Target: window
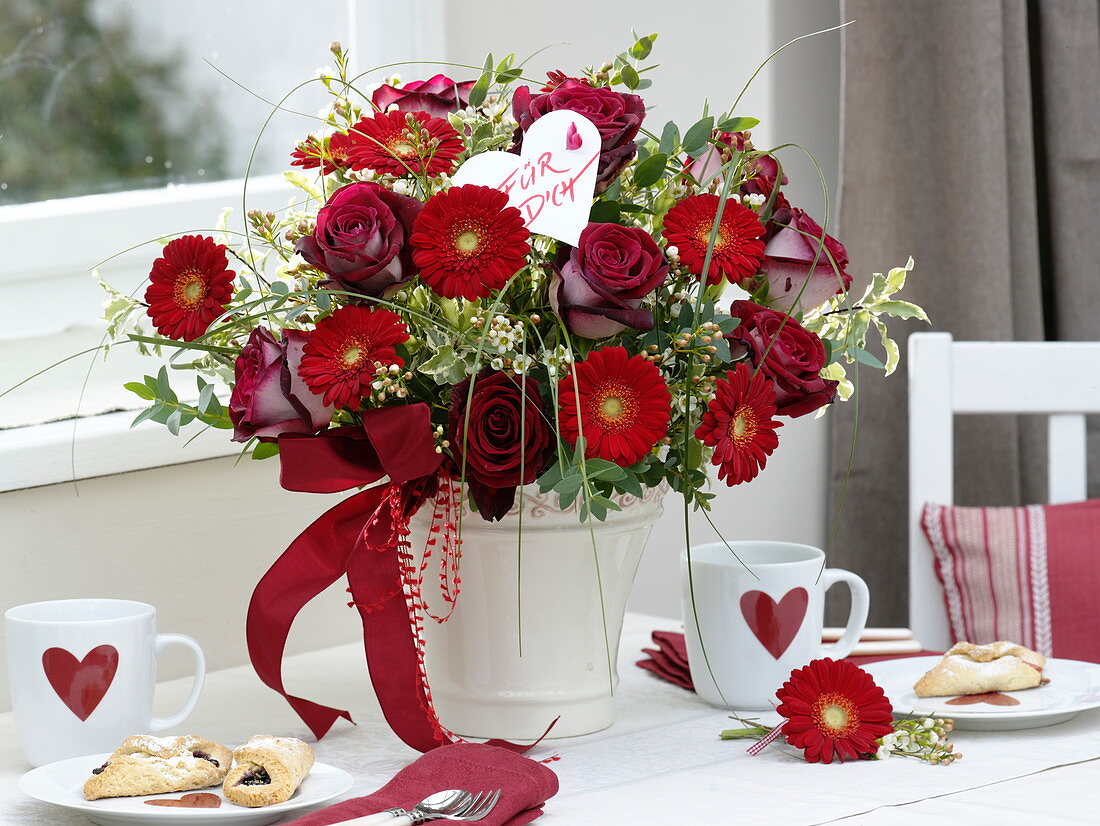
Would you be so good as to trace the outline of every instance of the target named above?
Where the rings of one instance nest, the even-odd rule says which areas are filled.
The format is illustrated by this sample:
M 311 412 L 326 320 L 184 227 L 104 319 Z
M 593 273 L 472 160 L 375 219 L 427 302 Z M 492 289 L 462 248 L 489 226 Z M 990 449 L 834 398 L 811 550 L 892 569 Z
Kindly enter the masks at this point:
M 293 94 L 276 115 L 256 141 L 274 102 L 331 60 L 328 45 L 336 39 L 350 49 L 356 70 L 442 53 L 442 0 L 384 3 L 373 0 L 240 0 L 177 0 L 171 4 L 131 0 L 8 0 L 0 40 L 0 301 L 0 391 L 52 363 L 101 343 L 102 329 L 97 323 L 105 297 L 89 270 L 101 260 L 103 277 L 122 291 L 140 289 L 158 248 L 153 240 L 164 235 L 212 230 L 222 207 L 229 206 L 240 230 L 242 180 L 251 160 L 247 208 L 279 209 L 291 196 L 281 177 L 291 146 L 318 124 L 310 117 L 326 102 L 323 90 L 313 83 Z M 141 401 L 120 386 L 152 369 L 153 364 L 120 346 L 105 361 L 88 355 L 73 359 L 0 399 L 0 489 L 61 481 L 74 475 L 68 456 L 74 425 L 43 425 L 82 415 L 100 419 L 77 427 L 79 454 L 86 434 L 113 434 L 128 428 L 132 414 L 99 415 L 139 407 Z M 76 475 L 93 475 L 231 452 L 223 434 L 195 452 L 180 453 L 180 442 L 158 433 L 149 444 L 170 444 L 171 456 L 152 446 L 122 463 L 77 457 Z M 423 69 L 415 64 L 376 71 L 364 79 L 365 84 L 397 71 L 410 78 Z M 42 453 L 55 444 L 56 462 Z

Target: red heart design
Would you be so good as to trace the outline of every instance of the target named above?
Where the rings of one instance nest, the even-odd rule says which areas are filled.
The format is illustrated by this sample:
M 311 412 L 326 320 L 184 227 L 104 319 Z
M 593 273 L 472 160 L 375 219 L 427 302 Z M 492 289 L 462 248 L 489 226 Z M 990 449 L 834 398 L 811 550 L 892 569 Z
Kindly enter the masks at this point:
M 777 661 L 791 644 L 802 624 L 808 604 L 808 593 L 805 588 L 796 587 L 785 594 L 777 604 L 772 597 L 761 591 L 749 591 L 743 594 L 740 601 L 741 610 L 746 622 L 756 637 Z
M 42 656 L 43 669 L 51 685 L 64 704 L 82 721 L 86 720 L 98 706 L 112 684 L 117 669 L 119 656 L 116 647 L 109 645 L 101 645 L 88 652 L 82 661 L 66 650 L 58 647 L 47 649 Z

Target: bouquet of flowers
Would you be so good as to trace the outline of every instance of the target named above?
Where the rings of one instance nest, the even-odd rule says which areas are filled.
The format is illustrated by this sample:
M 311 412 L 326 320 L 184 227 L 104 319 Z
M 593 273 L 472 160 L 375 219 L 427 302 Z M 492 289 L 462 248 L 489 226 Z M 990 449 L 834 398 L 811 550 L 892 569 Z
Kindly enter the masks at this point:
M 777 446 L 783 419 L 810 414 L 853 393 L 844 368 L 856 360 L 892 372 L 899 356 L 882 316 L 924 316 L 917 306 L 893 299 L 911 265 L 877 276 L 860 301 L 850 301 L 845 247 L 783 194 L 784 176 L 778 153 L 752 144 L 752 117 L 706 115 L 688 128 L 649 125 L 640 92 L 655 35 L 639 38 L 628 52 L 575 78 L 555 71 L 537 88 L 511 57 L 488 62 L 477 80 L 457 82 L 442 75 L 402 85 L 396 79 L 360 96 L 340 44 L 332 44 L 337 68 L 319 79 L 333 96 L 322 127 L 292 150 L 290 180 L 304 195 L 280 214 L 249 211 L 247 235 L 188 235 L 169 241 L 153 265 L 143 302 L 114 292 L 106 317 L 113 333 L 198 374 L 197 401 L 181 403 L 167 372 L 127 386 L 152 405 L 138 417 L 161 422 L 174 432 L 193 420 L 229 430 L 257 459 L 277 454 L 281 437 L 357 425 L 369 410 L 426 403 L 436 449 L 484 519 L 497 520 L 512 506 L 519 486 L 536 482 L 598 520 L 617 507 L 611 496 L 667 483 L 699 508 L 708 508 L 708 464 L 728 486 L 753 480 Z M 592 155 L 589 168 L 536 212 L 529 191 L 541 199 L 558 161 L 523 156 L 526 138 L 545 117 L 565 110 L 594 124 L 598 146 L 566 147 L 582 137 L 566 123 L 559 154 Z M 527 162 L 495 188 L 455 180 L 465 161 L 508 152 Z M 582 220 L 570 243 L 528 228 L 556 208 Z M 866 349 L 872 328 L 881 336 L 882 358 Z M 218 379 L 232 388 L 226 405 L 217 398 Z
M 178 393 L 167 368 L 127 386 L 150 404 L 136 420 L 152 419 L 175 433 L 192 421 L 227 430 L 256 460 L 280 454 L 283 486 L 296 490 L 343 491 L 388 478 L 384 493 L 360 501 L 347 542 L 393 543 L 412 512 L 443 490 L 490 522 L 506 515 L 531 483 L 576 508 L 581 520 L 600 520 L 621 507 L 615 499 L 666 484 L 700 510 L 710 508 L 709 467 L 728 485 L 750 482 L 778 447 L 783 420 L 819 412 L 854 391 L 845 369 L 857 361 L 891 373 L 899 359 L 883 316 L 924 317 L 919 307 L 895 298 L 913 263 L 874 278 L 858 300 L 851 300 L 846 248 L 784 194 L 782 152 L 753 143 L 754 117 L 706 112 L 688 127 L 651 122 L 642 98 L 654 34 L 602 65 L 531 81 L 513 56 L 488 60 L 473 79 L 433 78 L 361 90 L 340 44 L 331 44 L 336 66 L 316 78 L 332 96 L 318 129 L 292 148 L 287 179 L 300 193 L 280 212 L 248 211 L 246 233 L 230 233 L 223 217 L 216 231 L 170 239 L 153 265 L 143 301 L 112 290 L 106 315 L 111 335 L 198 377 L 194 393 Z M 264 617 L 265 635 L 278 638 L 297 609 L 284 618 Z M 400 584 L 375 582 L 375 602 Z M 872 332 L 882 348 L 878 356 L 867 348 Z M 351 581 L 357 606 L 371 608 Z

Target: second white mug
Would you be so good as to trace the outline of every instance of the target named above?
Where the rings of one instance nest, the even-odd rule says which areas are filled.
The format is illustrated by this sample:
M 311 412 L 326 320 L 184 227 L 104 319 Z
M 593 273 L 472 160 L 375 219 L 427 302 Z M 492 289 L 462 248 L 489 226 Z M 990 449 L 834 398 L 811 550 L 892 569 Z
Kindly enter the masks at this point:
M 846 569 L 824 569 L 824 552 L 812 546 L 776 541 L 738 541 L 692 547 L 690 569 L 686 551 L 681 556 L 682 592 L 686 643 L 692 680 L 699 696 L 715 706 L 747 710 L 771 709 L 776 692 L 792 671 L 819 657 L 844 658 L 850 654 L 864 629 L 869 607 L 869 592 L 863 580 Z M 837 582 L 845 582 L 851 590 L 852 605 L 845 633 L 837 643 L 824 646 L 821 641 L 825 592 Z

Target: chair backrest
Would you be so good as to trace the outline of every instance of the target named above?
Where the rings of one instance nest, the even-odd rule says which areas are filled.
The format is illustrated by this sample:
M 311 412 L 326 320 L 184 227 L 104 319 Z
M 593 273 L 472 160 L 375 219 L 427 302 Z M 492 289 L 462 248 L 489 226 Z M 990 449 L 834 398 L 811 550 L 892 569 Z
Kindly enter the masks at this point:
M 909 405 L 909 617 L 914 636 L 928 648 L 939 651 L 952 645 L 941 586 L 934 572 L 932 551 L 919 525 L 924 502 L 953 504 L 953 416 L 960 414 L 1040 414 L 1049 415 L 1048 444 L 1049 453 L 1048 502 L 1053 503 L 1083 500 L 1086 495 L 1085 413 L 1100 413 L 1100 342 L 955 342 L 950 333 L 913 333 L 908 340 Z

